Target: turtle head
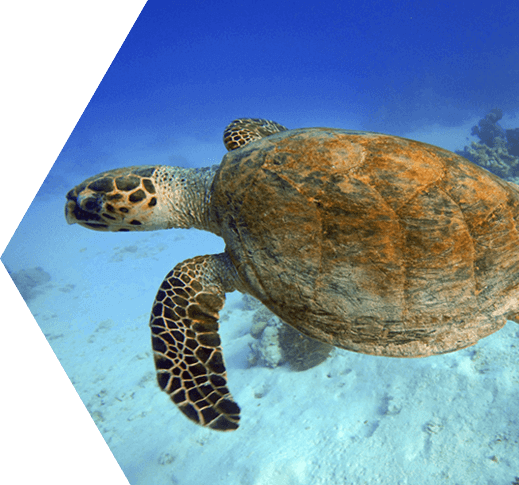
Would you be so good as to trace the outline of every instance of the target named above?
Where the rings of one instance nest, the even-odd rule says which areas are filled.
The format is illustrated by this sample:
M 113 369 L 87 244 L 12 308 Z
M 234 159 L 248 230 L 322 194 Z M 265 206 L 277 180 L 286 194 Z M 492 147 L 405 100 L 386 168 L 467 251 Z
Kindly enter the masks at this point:
M 68 192 L 65 213 L 66 220 L 70 224 L 78 223 L 84 227 L 100 231 L 140 231 L 161 229 L 194 227 L 211 230 L 206 219 L 206 194 L 209 189 L 207 182 L 212 180 L 213 173 L 204 177 L 204 169 L 187 169 L 178 167 L 160 166 L 138 166 L 107 171 L 86 180 Z M 207 173 L 213 169 L 205 169 Z
M 86 180 L 68 192 L 65 213 L 66 220 L 70 224 L 77 223 L 87 228 L 102 231 L 138 231 L 177 228 L 195 228 L 209 231 L 221 236 L 220 228 L 217 223 L 211 219 L 210 205 L 213 182 L 218 166 L 202 168 L 186 168 L 162 166 L 137 166 L 107 171 Z M 233 121 L 224 131 L 224 144 L 229 151 L 237 149 L 259 139 L 287 130 L 284 126 L 272 121 L 253 118 L 244 118 Z

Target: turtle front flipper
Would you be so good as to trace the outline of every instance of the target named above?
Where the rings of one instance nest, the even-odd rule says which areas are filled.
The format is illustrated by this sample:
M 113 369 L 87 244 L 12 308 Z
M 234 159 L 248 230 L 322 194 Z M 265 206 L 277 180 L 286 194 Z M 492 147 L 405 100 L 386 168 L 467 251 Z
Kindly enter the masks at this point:
M 240 407 L 234 402 L 227 385 L 227 379 L 218 330 L 219 311 L 224 305 L 226 292 L 235 290 L 232 281 L 232 269 L 226 253 L 215 255 L 199 256 L 180 263 L 166 276 L 160 287 L 153 305 L 150 323 L 158 384 L 187 417 L 201 425 L 224 431 L 238 429 Z

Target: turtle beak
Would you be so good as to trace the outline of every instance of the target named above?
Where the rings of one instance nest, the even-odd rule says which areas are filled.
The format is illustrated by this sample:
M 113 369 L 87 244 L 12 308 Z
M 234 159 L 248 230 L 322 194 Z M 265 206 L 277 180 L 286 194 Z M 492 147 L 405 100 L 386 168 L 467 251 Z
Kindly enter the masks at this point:
M 75 189 L 71 189 L 66 196 L 67 201 L 65 207 L 65 217 L 68 224 L 73 224 L 78 222 L 76 214 L 77 210 L 77 198 L 75 194 Z
M 68 224 L 80 223 L 79 224 L 92 229 L 103 230 L 107 230 L 107 226 L 103 222 L 99 214 L 102 208 L 103 201 L 101 195 L 92 192 L 88 193 L 81 192 L 77 195 L 78 189 L 74 188 L 66 195 L 67 201 L 65 207 L 65 217 Z

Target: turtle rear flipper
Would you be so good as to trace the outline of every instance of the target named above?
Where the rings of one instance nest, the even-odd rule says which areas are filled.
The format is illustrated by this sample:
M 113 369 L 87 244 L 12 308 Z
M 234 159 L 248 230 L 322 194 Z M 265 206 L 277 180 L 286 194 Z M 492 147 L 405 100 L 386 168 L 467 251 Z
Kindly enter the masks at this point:
M 223 138 L 224 144 L 228 151 L 234 150 L 248 144 L 253 141 L 269 136 L 273 134 L 288 130 L 286 127 L 276 122 L 269 120 L 254 118 L 242 118 L 234 120 L 225 129 Z
M 227 379 L 218 330 L 219 311 L 223 308 L 225 300 L 225 292 L 234 290 L 224 283 L 228 266 L 226 254 L 195 257 L 178 264 L 165 278 L 159 289 L 153 307 L 150 322 L 157 378 L 159 385 L 186 416 L 197 423 L 218 430 L 233 430 L 238 428 L 240 408 L 234 401 L 227 386 Z

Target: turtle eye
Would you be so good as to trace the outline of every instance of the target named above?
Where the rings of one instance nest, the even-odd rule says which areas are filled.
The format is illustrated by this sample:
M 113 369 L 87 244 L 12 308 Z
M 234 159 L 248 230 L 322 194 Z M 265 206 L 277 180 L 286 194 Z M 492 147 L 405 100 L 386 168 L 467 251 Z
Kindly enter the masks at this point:
M 97 204 L 95 200 L 91 199 L 87 201 L 86 201 L 84 205 L 86 210 L 92 211 L 93 210 L 97 207 Z
M 101 201 L 100 197 L 94 195 L 90 195 L 90 196 L 83 197 L 79 196 L 77 201 L 79 206 L 84 210 L 90 212 L 98 212 L 101 208 Z

